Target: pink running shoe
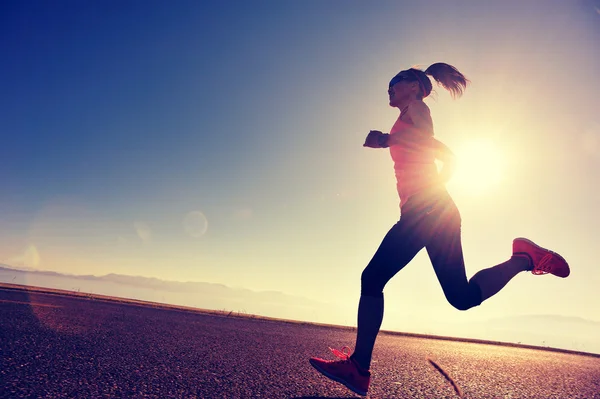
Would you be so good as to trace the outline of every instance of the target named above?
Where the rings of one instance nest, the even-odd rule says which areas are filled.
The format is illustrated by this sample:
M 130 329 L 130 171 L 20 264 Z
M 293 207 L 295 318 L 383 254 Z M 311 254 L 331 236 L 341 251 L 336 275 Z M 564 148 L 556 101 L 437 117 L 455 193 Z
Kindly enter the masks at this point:
M 335 349 L 329 348 L 336 356 L 343 360 L 331 361 L 313 357 L 309 359 L 310 364 L 318 371 L 327 377 L 346 386 L 348 388 L 359 395 L 366 397 L 370 382 L 370 372 L 361 368 L 354 360 L 350 358 L 350 348 L 345 347 L 340 351 Z M 347 352 L 343 351 L 347 348 Z
M 529 240 L 524 238 L 517 238 L 513 240 L 513 255 L 521 256 L 525 256 L 530 259 L 533 269 L 531 270 L 534 275 L 551 274 L 564 278 L 570 275 L 570 269 L 568 264 L 564 258 L 558 254 L 554 252 L 541 247 Z

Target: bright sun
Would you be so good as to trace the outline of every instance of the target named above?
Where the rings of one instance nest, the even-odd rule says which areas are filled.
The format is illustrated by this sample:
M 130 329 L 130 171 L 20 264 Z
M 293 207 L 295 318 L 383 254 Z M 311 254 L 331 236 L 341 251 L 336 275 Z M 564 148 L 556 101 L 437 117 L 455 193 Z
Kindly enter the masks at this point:
M 453 177 L 450 183 L 454 185 L 461 190 L 467 190 L 472 193 L 485 193 L 492 189 L 499 184 L 502 179 L 505 166 L 505 163 L 503 155 L 499 148 L 490 140 L 481 139 L 469 141 L 455 151 L 457 166 Z

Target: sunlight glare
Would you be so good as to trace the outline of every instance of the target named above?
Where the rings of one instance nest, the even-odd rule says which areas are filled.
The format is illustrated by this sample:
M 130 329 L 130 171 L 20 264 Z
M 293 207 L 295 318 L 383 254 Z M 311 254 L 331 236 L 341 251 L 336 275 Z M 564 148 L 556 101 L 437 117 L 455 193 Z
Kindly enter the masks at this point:
M 466 143 L 456 152 L 457 164 L 456 170 L 451 183 L 461 190 L 465 190 L 475 194 L 482 194 L 488 192 L 499 185 L 502 179 L 505 166 L 505 161 L 503 155 L 493 141 L 481 139 L 482 140 L 473 140 Z

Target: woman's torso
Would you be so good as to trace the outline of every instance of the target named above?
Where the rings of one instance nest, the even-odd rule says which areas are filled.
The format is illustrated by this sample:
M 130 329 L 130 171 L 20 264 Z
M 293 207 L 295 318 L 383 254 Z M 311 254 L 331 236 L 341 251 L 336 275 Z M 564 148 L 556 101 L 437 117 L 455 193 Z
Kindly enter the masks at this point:
M 407 202 L 410 197 L 425 190 L 430 189 L 437 185 L 437 168 L 435 162 L 435 154 L 429 137 L 410 137 L 407 141 L 411 144 L 409 145 L 402 144 L 390 146 L 390 153 L 393 160 L 398 192 L 401 206 Z M 411 121 L 406 112 L 402 112 L 390 131 L 390 135 L 400 134 L 409 127 L 413 126 Z

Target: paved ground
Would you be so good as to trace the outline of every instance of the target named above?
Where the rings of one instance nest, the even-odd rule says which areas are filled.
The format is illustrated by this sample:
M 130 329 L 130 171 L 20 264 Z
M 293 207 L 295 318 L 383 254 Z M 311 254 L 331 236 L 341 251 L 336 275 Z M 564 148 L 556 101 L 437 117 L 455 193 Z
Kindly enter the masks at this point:
M 354 343 L 354 333 L 348 330 L 319 326 L 216 315 L 104 301 L 96 299 L 27 292 L 0 288 L 0 398 L 283 398 L 288 399 L 349 398 L 358 397 L 346 389 L 317 374 L 307 362 L 311 355 L 327 356 L 329 346 L 340 348 Z M 518 348 L 390 335 L 379 335 L 374 357 L 371 398 L 457 398 L 456 393 L 425 359 L 430 356 L 452 376 L 467 398 L 583 398 L 587 399 L 600 398 L 600 357 Z

